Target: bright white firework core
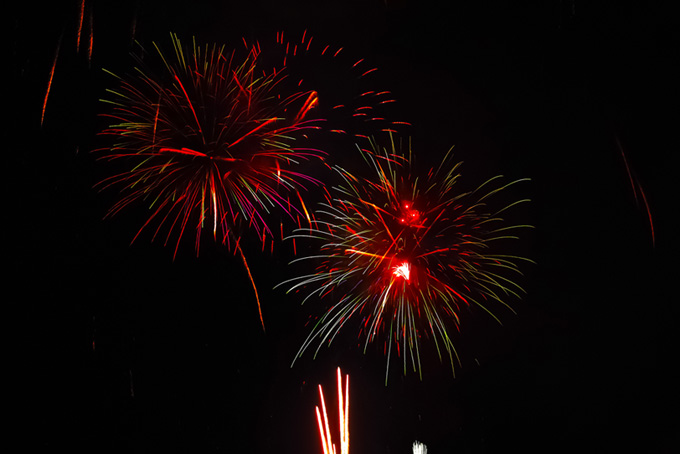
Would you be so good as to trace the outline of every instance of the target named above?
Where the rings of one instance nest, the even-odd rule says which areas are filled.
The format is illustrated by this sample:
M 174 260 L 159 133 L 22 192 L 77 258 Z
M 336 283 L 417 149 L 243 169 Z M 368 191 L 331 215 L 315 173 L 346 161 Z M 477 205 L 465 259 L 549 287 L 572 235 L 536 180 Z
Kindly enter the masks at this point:
M 410 265 L 408 262 L 404 262 L 400 265 L 395 267 L 393 271 L 393 274 L 398 277 L 402 277 L 408 281 L 410 277 Z

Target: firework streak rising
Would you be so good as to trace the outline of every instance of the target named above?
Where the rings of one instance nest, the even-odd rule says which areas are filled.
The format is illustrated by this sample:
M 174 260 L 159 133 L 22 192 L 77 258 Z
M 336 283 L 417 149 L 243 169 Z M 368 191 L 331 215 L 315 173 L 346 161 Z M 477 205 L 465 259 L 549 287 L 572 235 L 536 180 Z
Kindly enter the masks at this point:
M 322 242 L 320 254 L 294 260 L 314 260 L 318 264 L 315 272 L 281 283 L 290 286 L 289 291 L 307 290 L 303 303 L 311 298 L 334 301 L 318 320 L 295 358 L 316 342 L 315 356 L 324 344 L 330 345 L 338 332 L 353 317 L 360 319 L 359 338 L 364 338 L 364 353 L 369 343 L 383 337 L 388 370 L 393 347 L 403 359 L 404 374 L 407 369 L 407 357 L 422 378 L 420 351 L 421 339 L 428 338 L 433 342 L 440 360 L 445 350 L 455 375 L 454 364 L 460 361 L 451 338 L 451 329 L 459 329 L 461 308 L 471 306 L 479 307 L 501 322 L 490 310 L 490 303 L 497 303 L 513 311 L 505 300 L 520 297 L 524 290 L 511 278 L 520 272 L 518 264 L 529 259 L 493 252 L 507 240 L 517 239 L 516 231 L 529 225 L 508 225 L 501 216 L 509 209 L 528 200 L 523 198 L 492 210 L 496 197 L 505 189 L 524 180 L 498 184 L 502 176 L 491 178 L 470 192 L 459 192 L 457 183 L 460 163 L 450 163 L 450 151 L 438 167 L 419 177 L 411 171 L 411 149 L 405 155 L 393 141 L 390 152 L 374 143 L 373 150 L 361 150 L 370 170 L 369 177 L 358 177 L 338 167 L 344 183 L 333 189 L 333 196 L 317 211 L 315 228 L 297 230 L 294 236 Z
M 296 219 L 308 211 L 299 192 L 308 184 L 320 184 L 317 180 L 296 168 L 301 162 L 324 157 L 319 150 L 301 146 L 307 132 L 318 127 L 315 120 L 307 118 L 317 99 L 316 92 L 299 90 L 288 93 L 281 89 L 283 79 L 279 71 L 266 72 L 259 67 L 259 50 L 255 47 L 247 48 L 244 57 L 217 45 L 185 46 L 172 34 L 173 53 L 167 56 L 155 44 L 160 74 L 150 71 L 149 55 L 144 52 L 137 56 L 136 74 L 127 78 L 118 78 L 119 88 L 108 91 L 110 98 L 104 101 L 112 106 L 113 112 L 105 116 L 113 123 L 101 134 L 114 137 L 117 142 L 104 153 L 103 159 L 124 163 L 124 171 L 108 178 L 99 184 L 100 188 L 121 187 L 122 198 L 109 210 L 108 217 L 139 201 L 148 203 L 151 214 L 135 236 L 133 242 L 144 229 L 155 223 L 154 239 L 165 230 L 165 245 L 175 236 L 175 254 L 187 230 L 196 230 L 195 246 L 197 254 L 203 230 L 209 230 L 213 239 L 240 253 L 246 267 L 245 257 L 240 249 L 241 230 L 246 227 L 254 230 L 264 249 L 266 240 L 273 241 L 274 236 L 265 219 L 272 209 L 279 209 Z
M 323 454 L 349 454 L 349 375 L 345 376 L 344 394 L 343 392 L 342 377 L 340 368 L 337 369 L 338 397 L 339 431 L 340 433 L 340 453 L 337 452 L 335 443 L 332 440 L 323 392 L 321 385 L 319 385 L 319 390 L 321 405 L 321 410 L 317 405 L 316 410 L 317 420 L 322 444 Z
M 413 454 L 427 454 L 427 449 L 426 445 L 420 442 L 416 441 L 413 443 L 412 450 Z

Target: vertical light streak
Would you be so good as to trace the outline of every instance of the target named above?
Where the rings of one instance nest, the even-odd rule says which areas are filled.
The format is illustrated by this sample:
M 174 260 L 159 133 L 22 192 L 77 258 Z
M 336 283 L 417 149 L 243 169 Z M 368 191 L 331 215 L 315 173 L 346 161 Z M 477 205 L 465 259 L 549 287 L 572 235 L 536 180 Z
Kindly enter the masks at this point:
M 92 8 L 90 8 L 89 21 L 89 32 L 88 53 L 88 64 L 91 64 L 93 51 L 93 13 Z
M 427 449 L 426 445 L 418 441 L 414 441 L 413 446 L 413 454 L 427 454 Z
M 348 454 L 349 452 L 349 375 L 345 376 L 344 392 L 343 389 L 342 371 L 338 367 L 337 371 L 338 393 L 338 408 L 340 441 L 340 452 L 337 453 L 336 446 L 332 441 L 332 437 L 330 431 L 328 417 L 326 409 L 322 386 L 319 384 L 319 391 L 321 403 L 321 410 L 317 405 L 316 410 L 317 419 L 322 445 L 323 454 Z
M 79 52 L 82 29 L 84 19 L 85 1 L 86 0 L 81 0 L 80 4 L 79 13 L 78 23 L 77 38 L 77 52 Z
M 323 410 L 323 423 L 322 421 L 322 417 L 320 414 L 319 407 L 316 407 L 317 419 L 319 427 L 321 439 L 322 439 L 322 446 L 324 454 L 335 454 L 335 448 L 332 442 L 328 421 L 327 413 L 321 385 L 319 385 L 319 390 L 322 408 Z
M 47 102 L 50 92 L 57 61 L 63 34 L 60 37 L 56 47 L 54 58 L 50 72 L 48 81 L 47 88 L 43 103 L 41 114 L 41 120 L 40 124 L 43 125 L 46 107 Z
M 328 454 L 328 450 L 326 440 L 323 435 L 324 431 L 323 432 L 322 418 L 318 407 L 316 407 L 317 422 L 318 422 L 319 427 L 319 431 L 321 435 L 321 437 L 322 449 L 324 454 Z
M 340 426 L 340 438 L 341 454 L 347 454 L 349 451 L 349 429 L 348 425 L 349 407 L 349 375 L 346 376 L 344 396 L 342 390 L 342 377 L 340 368 L 337 369 L 338 391 L 338 402 Z M 343 396 L 344 398 L 344 406 L 343 403 Z
M 248 265 L 244 254 L 241 248 L 238 239 L 236 242 L 236 248 L 239 252 L 245 267 L 253 288 L 257 303 L 260 320 L 262 325 L 263 331 L 265 331 L 265 329 L 259 296 L 255 283 Z
M 217 198 L 214 180 L 214 176 L 210 181 L 211 187 L 212 198 L 213 206 L 213 235 L 215 242 L 217 239 L 217 215 L 218 211 Z

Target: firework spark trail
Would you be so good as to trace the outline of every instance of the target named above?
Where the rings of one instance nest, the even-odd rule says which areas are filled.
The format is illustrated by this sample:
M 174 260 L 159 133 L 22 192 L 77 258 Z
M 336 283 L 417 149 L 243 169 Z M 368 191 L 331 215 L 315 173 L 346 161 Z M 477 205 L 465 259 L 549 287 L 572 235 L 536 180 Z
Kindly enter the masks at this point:
M 262 325 L 264 331 L 265 327 L 261 307 L 258 291 L 253 278 L 249 267 L 247 263 L 246 258 L 240 246 L 237 241 L 236 248 L 240 254 L 241 257 L 248 276 L 253 288 L 258 308 L 259 317 Z
M 500 323 L 500 319 L 491 311 L 491 303 L 498 304 L 512 311 L 507 299 L 518 298 L 524 291 L 511 277 L 520 273 L 519 262 L 531 260 L 504 253 L 504 241 L 518 239 L 514 232 L 529 225 L 507 225 L 502 216 L 511 208 L 529 200 L 523 199 L 492 209 L 500 193 L 521 180 L 498 184 L 501 177 L 491 178 L 469 192 L 458 191 L 459 163 L 453 164 L 449 152 L 438 169 L 431 169 L 426 180 L 411 171 L 410 143 L 407 155 L 393 142 L 390 151 L 374 144 L 373 149 L 362 152 L 369 169 L 367 176 L 354 175 L 341 168 L 336 168 L 344 183 L 334 188 L 333 198 L 321 205 L 315 216 L 318 227 L 309 231 L 299 230 L 291 237 L 321 242 L 321 253 L 293 261 L 313 260 L 317 264 L 315 273 L 300 276 L 280 284 L 289 287 L 289 292 L 307 291 L 303 303 L 313 298 L 324 301 L 332 294 L 333 302 L 318 320 L 296 356 L 296 360 L 316 342 L 315 357 L 323 345 L 330 345 L 337 334 L 354 316 L 361 319 L 359 337 L 364 339 L 364 347 L 382 337 L 387 361 L 386 379 L 393 347 L 403 359 L 404 374 L 408 363 L 421 374 L 420 344 L 423 339 L 431 339 L 441 362 L 445 350 L 455 376 L 454 363 L 461 363 L 449 332 L 459 329 L 461 308 L 473 305 L 482 309 Z
M 82 30 L 83 23 L 84 19 L 85 7 L 85 0 L 81 0 L 80 2 L 78 20 L 78 24 L 76 42 L 76 49 L 78 53 L 80 50 L 80 45 Z
M 94 39 L 93 32 L 94 34 L 93 25 L 94 18 L 92 9 L 90 9 L 89 16 L 89 28 L 88 51 L 87 56 L 88 60 L 88 64 L 91 65 L 93 52 L 93 46 L 94 44 L 93 37 Z
M 45 113 L 48 99 L 50 93 L 54 75 L 60 49 L 63 33 L 59 38 L 55 51 L 53 62 L 50 70 L 47 87 L 42 107 L 41 114 L 41 118 L 40 125 L 42 126 L 44 122 Z
M 340 453 L 337 452 L 335 442 L 333 444 L 322 386 L 319 384 L 319 390 L 321 406 L 321 410 L 317 405 L 316 410 L 317 420 L 322 446 L 323 454 L 349 454 L 349 375 L 345 375 L 344 393 L 343 390 L 343 382 L 340 367 L 337 371 L 338 401 L 339 428 L 340 446 Z
M 641 184 L 637 178 L 633 174 L 623 149 L 623 146 L 620 141 L 618 136 L 615 136 L 616 143 L 618 147 L 622 157 L 626 170 L 636 204 L 639 208 L 639 201 L 637 193 L 639 191 L 644 204 L 649 224 L 652 243 L 653 248 L 655 245 L 655 232 L 653 220 L 650 208 L 648 202 Z

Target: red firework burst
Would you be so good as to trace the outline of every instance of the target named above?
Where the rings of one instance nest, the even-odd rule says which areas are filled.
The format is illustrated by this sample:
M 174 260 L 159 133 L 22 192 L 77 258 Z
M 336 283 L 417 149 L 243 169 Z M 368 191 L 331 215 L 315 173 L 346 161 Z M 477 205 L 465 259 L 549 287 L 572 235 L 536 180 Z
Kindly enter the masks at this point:
M 314 121 L 307 120 L 307 113 L 315 105 L 316 93 L 298 91 L 284 96 L 277 89 L 281 79 L 275 74 L 258 74 L 258 51 L 252 47 L 243 59 L 217 45 L 184 47 L 173 34 L 174 53 L 168 57 L 157 48 L 162 66 L 160 74 L 152 74 L 139 55 L 140 70 L 131 78 L 119 78 L 120 88 L 108 91 L 114 112 L 107 115 L 114 123 L 102 133 L 114 137 L 116 142 L 103 157 L 109 160 L 125 160 L 129 170 L 106 179 L 100 186 L 122 186 L 123 197 L 109 212 L 114 215 L 132 203 L 141 200 L 149 202 L 152 213 L 139 232 L 157 220 L 155 236 L 166 227 L 166 242 L 176 235 L 175 253 L 187 229 L 196 229 L 196 247 L 198 251 L 202 231 L 207 227 L 214 238 L 228 244 L 239 237 L 232 232 L 241 222 L 258 231 L 259 239 L 273 236 L 265 221 L 266 213 L 272 208 L 279 208 L 289 213 L 296 210 L 297 191 L 307 183 L 317 183 L 315 179 L 294 169 L 296 163 L 321 156 L 320 152 L 302 146 L 302 130 L 315 128 Z
M 393 346 L 404 359 L 404 373 L 410 356 L 413 369 L 420 371 L 420 343 L 423 338 L 432 339 L 441 360 L 443 347 L 453 367 L 459 359 L 450 335 L 452 329 L 458 330 L 461 308 L 469 306 L 480 307 L 498 320 L 489 307 L 494 302 L 511 309 L 506 299 L 520 296 L 522 289 L 511 277 L 519 271 L 518 263 L 526 259 L 501 253 L 497 248 L 499 241 L 517 238 L 513 232 L 528 225 L 507 225 L 502 216 L 506 210 L 527 200 L 519 200 L 493 209 L 495 196 L 504 189 L 523 179 L 497 186 L 500 177 L 491 178 L 471 192 L 458 191 L 459 165 L 451 163 L 448 154 L 440 166 L 419 177 L 411 171 L 411 152 L 405 155 L 393 146 L 389 152 L 375 147 L 363 155 L 371 165 L 371 176 L 358 177 L 342 169 L 337 169 L 345 183 L 333 189 L 332 196 L 317 213 L 317 228 L 311 231 L 299 230 L 295 236 L 322 239 L 321 253 L 309 258 L 320 261 L 315 273 L 288 281 L 292 290 L 306 289 L 310 292 L 305 301 L 312 297 L 333 301 L 300 349 L 298 356 L 317 341 L 317 354 L 322 344 L 330 344 L 338 331 L 353 317 L 361 318 L 359 337 L 364 339 L 366 348 L 369 343 L 383 336 L 388 363 Z
M 321 152 L 304 146 L 305 132 L 316 127 L 316 122 L 308 118 L 308 113 L 316 104 L 317 92 L 296 90 L 288 92 L 282 88 L 281 71 L 264 71 L 259 65 L 259 49 L 248 47 L 244 57 L 217 45 L 185 46 L 172 34 L 173 54 L 164 54 L 157 45 L 155 57 L 144 52 L 136 56 L 138 65 L 134 74 L 119 80 L 119 87 L 108 91 L 112 113 L 106 115 L 113 123 L 101 134 L 114 137 L 115 142 L 104 154 L 103 159 L 125 162 L 126 170 L 103 181 L 101 187 L 118 186 L 123 196 L 109 211 L 110 216 L 139 201 L 147 202 L 152 212 L 135 237 L 152 224 L 156 225 L 153 239 L 164 231 L 166 245 L 175 236 L 175 256 L 181 240 L 190 229 L 196 232 L 195 246 L 197 253 L 204 229 L 210 230 L 213 238 L 240 252 L 247 268 L 239 243 L 241 228 L 253 228 L 263 243 L 274 236 L 265 219 L 271 209 L 280 209 L 294 217 L 306 211 L 300 192 L 307 183 L 319 183 L 295 166 L 303 161 L 321 157 Z

